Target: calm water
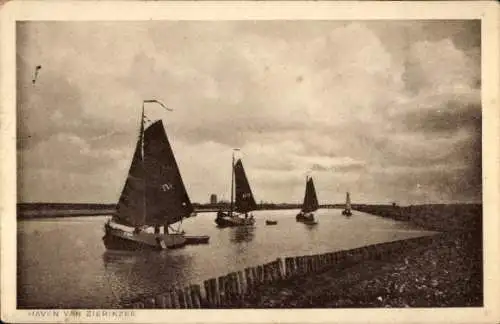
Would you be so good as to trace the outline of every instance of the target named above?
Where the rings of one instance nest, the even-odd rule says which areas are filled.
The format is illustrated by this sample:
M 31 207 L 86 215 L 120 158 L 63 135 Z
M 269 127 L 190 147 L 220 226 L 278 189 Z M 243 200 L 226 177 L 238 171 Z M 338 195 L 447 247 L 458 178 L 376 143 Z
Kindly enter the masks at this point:
M 82 217 L 18 221 L 18 307 L 41 308 L 111 308 L 120 302 L 144 293 L 156 294 L 164 291 L 173 285 L 183 286 L 189 283 L 200 283 L 204 280 L 248 267 L 262 264 L 280 257 L 321 253 L 353 248 L 370 244 L 426 235 L 433 233 L 411 227 L 407 224 L 355 211 L 350 219 L 341 215 L 341 209 L 318 210 L 316 217 L 320 224 L 310 227 L 295 221 L 296 210 L 262 211 L 253 213 L 257 220 L 255 228 L 235 228 L 217 229 L 214 222 L 215 213 L 204 213 L 184 221 L 182 228 L 190 235 L 210 235 L 210 244 L 184 247 L 180 249 L 146 253 L 106 251 L 102 243 L 103 225 L 108 216 Z M 265 226 L 265 219 L 278 220 L 278 226 Z

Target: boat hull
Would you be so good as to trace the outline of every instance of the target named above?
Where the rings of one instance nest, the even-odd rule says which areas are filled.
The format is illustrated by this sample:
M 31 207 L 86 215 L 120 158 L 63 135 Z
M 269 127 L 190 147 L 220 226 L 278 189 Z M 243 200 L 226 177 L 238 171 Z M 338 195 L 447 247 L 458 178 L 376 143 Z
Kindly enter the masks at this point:
M 216 223 L 218 227 L 230 227 L 245 226 L 254 225 L 256 220 L 252 217 L 248 218 L 244 218 L 240 217 L 237 215 L 228 215 L 230 214 L 220 212 L 215 220 L 215 224 Z
M 277 225 L 277 221 L 266 220 L 266 225 Z
M 297 214 L 296 217 L 296 221 L 299 222 L 307 222 L 312 223 L 310 222 L 315 222 L 314 217 L 315 216 L 311 213 L 307 214 L 300 212 L 302 213 Z
M 129 251 L 152 250 L 161 251 L 159 250 L 178 248 L 182 247 L 186 245 L 186 239 L 183 234 L 158 234 L 142 232 L 138 233 L 133 233 L 127 232 L 105 225 L 105 234 L 102 239 L 107 250 L 125 250 Z
M 352 214 L 351 210 L 348 210 L 346 209 L 342 211 L 342 215 L 349 216 L 353 215 Z

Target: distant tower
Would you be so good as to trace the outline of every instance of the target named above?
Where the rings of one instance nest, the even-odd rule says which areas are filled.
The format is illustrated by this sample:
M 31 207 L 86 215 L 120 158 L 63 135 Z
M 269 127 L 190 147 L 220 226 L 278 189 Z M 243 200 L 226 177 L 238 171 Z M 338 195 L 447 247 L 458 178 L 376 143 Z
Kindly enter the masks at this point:
M 215 194 L 211 194 L 210 199 L 210 203 L 212 204 L 216 204 L 217 202 L 217 195 Z

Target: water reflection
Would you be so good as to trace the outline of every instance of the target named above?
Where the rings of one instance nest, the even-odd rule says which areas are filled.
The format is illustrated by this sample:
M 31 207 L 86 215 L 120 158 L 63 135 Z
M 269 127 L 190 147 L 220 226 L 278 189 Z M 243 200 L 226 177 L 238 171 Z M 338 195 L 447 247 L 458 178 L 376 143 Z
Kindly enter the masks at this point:
M 312 231 L 314 231 L 318 229 L 319 223 L 315 223 L 317 224 L 304 224 L 304 226 L 307 230 Z
M 159 253 L 155 251 L 145 253 L 144 251 L 140 252 L 112 251 L 104 251 L 102 256 L 104 268 L 105 278 L 112 288 L 114 295 L 121 296 L 120 302 L 129 301 L 145 294 L 156 294 L 169 289 L 174 285 L 180 284 L 187 280 L 186 275 L 191 272 L 192 264 L 192 256 L 188 254 L 176 253 L 167 250 Z
M 231 230 L 230 237 L 230 241 L 236 243 L 246 242 L 250 242 L 254 239 L 255 235 L 255 226 L 239 226 L 237 227 L 229 229 Z

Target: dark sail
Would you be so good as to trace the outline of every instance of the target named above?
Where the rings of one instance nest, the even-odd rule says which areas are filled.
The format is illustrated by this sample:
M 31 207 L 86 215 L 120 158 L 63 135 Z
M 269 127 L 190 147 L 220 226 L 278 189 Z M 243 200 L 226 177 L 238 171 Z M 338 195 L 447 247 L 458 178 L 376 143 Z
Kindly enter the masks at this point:
M 162 122 L 158 121 L 148 127 L 139 139 L 126 182 L 119 201 L 114 221 L 128 226 L 157 225 L 171 224 L 179 221 L 193 212 L 193 207 L 188 196 Z
M 306 183 L 306 191 L 305 193 L 304 200 L 302 208 L 302 212 L 312 212 L 317 210 L 319 206 L 315 189 L 314 184 L 312 178 L 309 178 Z
M 241 161 L 239 158 L 234 167 L 235 179 L 235 210 L 243 213 L 258 209 L 255 201 L 248 181 Z
M 179 221 L 183 218 L 189 216 L 194 210 L 184 185 L 172 150 L 165 131 L 163 124 L 160 119 L 145 130 L 144 137 L 144 164 L 146 183 L 146 214 L 145 223 L 148 225 L 154 225 L 171 224 Z
M 145 183 L 142 159 L 142 135 L 137 144 L 126 181 L 117 205 L 117 212 L 113 219 L 115 222 L 129 226 L 140 226 L 144 224 L 145 218 Z
M 346 194 L 346 203 L 345 208 L 346 210 L 350 210 L 351 208 L 351 206 L 350 195 L 348 191 Z

